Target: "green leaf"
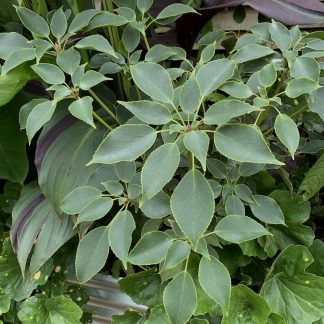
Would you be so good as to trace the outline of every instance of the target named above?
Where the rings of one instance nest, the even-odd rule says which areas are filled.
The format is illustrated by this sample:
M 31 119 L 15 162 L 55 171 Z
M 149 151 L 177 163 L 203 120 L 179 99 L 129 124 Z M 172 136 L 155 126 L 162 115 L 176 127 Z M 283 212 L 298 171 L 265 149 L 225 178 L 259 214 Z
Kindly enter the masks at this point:
M 172 4 L 168 6 L 163 9 L 162 10 L 155 19 L 155 20 L 159 20 L 173 17 L 177 17 L 184 14 L 189 13 L 198 13 L 192 7 L 179 3 L 175 3 L 177 4 Z
M 241 48 L 234 54 L 232 58 L 235 62 L 239 63 L 243 63 L 267 56 L 274 53 L 274 52 L 271 48 L 264 46 L 256 44 L 249 44 Z
M 206 162 L 209 144 L 209 138 L 207 134 L 201 131 L 192 131 L 185 135 L 183 142 L 186 148 L 198 159 L 201 164 L 204 171 L 206 171 Z
M 93 18 L 91 20 L 88 26 L 87 30 L 91 30 L 95 28 L 107 26 L 121 26 L 126 24 L 129 23 L 129 20 L 121 15 L 114 14 L 109 12 L 101 12 L 98 14 Z
M 55 11 L 52 17 L 50 26 L 53 36 L 59 39 L 64 35 L 67 29 L 67 19 L 62 7 L 61 7 Z
M 4 60 L 7 60 L 13 52 L 18 52 L 18 50 L 26 49 L 30 49 L 32 48 L 32 44 L 22 35 L 15 32 L 4 32 L 0 34 L 0 58 Z
M 6 74 L 13 69 L 23 63 L 27 61 L 33 60 L 35 57 L 35 50 L 30 48 L 23 48 L 25 49 L 20 49 L 12 53 L 5 62 L 2 67 L 1 71 L 1 75 L 5 75 Z
M 128 254 L 129 250 L 132 240 L 132 234 L 136 227 L 136 225 L 133 216 L 129 211 L 125 210 L 120 212 L 115 216 L 110 224 L 109 229 L 109 238 L 110 246 L 115 255 L 123 262 L 125 269 L 127 269 Z
M 215 130 L 214 140 L 216 148 L 220 153 L 230 159 L 241 162 L 259 163 L 270 164 L 283 165 L 283 163 L 279 162 L 272 153 L 267 145 L 259 128 L 253 126 L 242 124 L 228 124 L 219 127 Z
M 229 100 L 224 100 L 217 102 L 210 106 L 206 113 L 204 117 L 204 123 L 208 125 L 212 125 L 223 124 L 229 122 L 233 118 L 238 117 L 242 115 L 250 113 L 254 111 L 259 111 L 258 107 L 254 106 L 236 99 L 227 99 Z
M 156 63 L 146 63 L 142 62 L 135 65 L 131 66 L 130 70 L 133 79 L 138 88 L 151 97 L 157 100 L 167 103 L 173 103 L 173 88 L 171 78 L 167 71 L 160 65 Z
M 210 158 L 208 158 L 207 161 L 207 168 L 210 173 L 217 179 L 226 179 L 227 177 L 227 172 L 226 165 L 221 161 L 216 159 Z
M 82 316 L 82 311 L 77 304 L 74 303 L 70 298 L 63 296 L 59 296 L 50 298 L 44 295 L 35 295 L 22 303 L 18 315 L 19 320 L 24 324 L 47 323 L 51 323 L 56 324 L 60 323 L 69 324 L 74 324 L 79 323 Z
M 87 26 L 92 18 L 97 15 L 100 11 L 95 9 L 91 9 L 89 10 L 85 10 L 76 15 L 72 21 L 68 31 L 73 34 L 74 33 L 82 29 Z
M 91 162 L 89 163 L 96 163 L 111 164 L 123 161 L 133 161 L 143 154 L 154 144 L 157 135 L 154 129 L 145 125 L 122 125 L 110 132 L 100 145 L 95 153 Z
M 282 24 L 278 22 L 274 21 L 271 22 L 269 30 L 272 39 L 277 45 L 282 52 L 286 52 L 289 48 L 291 44 L 292 38 L 291 40 L 291 35 L 288 29 Z
M 157 264 L 161 262 L 165 259 L 167 252 L 172 242 L 169 235 L 164 232 L 156 231 L 152 231 L 154 232 L 149 232 L 144 234 L 132 250 L 129 255 L 129 259 L 128 259 L 131 264 L 140 265 L 146 265 Z
M 311 254 L 306 247 L 300 246 L 290 245 L 279 255 L 271 267 L 271 271 L 267 276 L 261 290 L 260 294 L 264 297 L 272 312 L 282 316 L 288 323 L 312 323 L 324 316 L 324 278 L 306 272 L 305 269 L 314 261 Z
M 154 307 L 150 310 L 150 314 L 149 317 L 146 321 L 145 324 L 161 324 L 159 323 L 168 324 L 172 324 L 167 314 L 163 305 L 159 305 Z
M 323 277 L 324 275 L 324 269 L 323 265 L 324 261 L 324 242 L 318 239 L 315 239 L 313 243 L 309 248 L 309 252 L 311 253 L 314 260 L 314 261 L 311 265 L 307 267 L 307 270 L 315 275 Z
M 234 192 L 236 196 L 242 200 L 251 204 L 253 204 L 255 203 L 253 199 L 251 190 L 247 185 L 243 184 L 238 184 L 234 186 Z
M 287 147 L 289 152 L 293 159 L 296 151 L 298 147 L 300 139 L 298 128 L 295 122 L 288 116 L 284 114 L 278 114 L 276 118 L 274 126 L 276 134 L 281 142 Z
M 9 311 L 11 302 L 11 299 L 1 287 L 0 292 L 0 317 L 3 313 L 7 313 Z
M 112 180 L 108 180 L 110 181 L 104 182 L 102 183 L 108 193 L 115 196 L 119 196 L 124 192 L 124 188 L 122 184 L 117 181 Z
M 165 261 L 162 268 L 160 272 L 162 272 L 173 268 L 186 259 L 189 255 L 191 248 L 189 244 L 184 241 L 179 240 L 175 240 L 170 246 L 166 256 Z
M 92 35 L 81 39 L 75 46 L 76 48 L 85 49 L 90 49 L 105 53 L 117 58 L 117 57 L 112 47 L 108 41 L 107 40 L 107 39 L 100 35 Z
M 286 95 L 291 98 L 295 98 L 301 95 L 306 93 L 310 93 L 318 89 L 319 87 L 318 83 L 315 81 L 310 79 L 304 78 L 297 78 L 299 79 L 294 79 L 288 82 L 285 92 Z
M 227 215 L 237 215 L 244 216 L 245 214 L 245 210 L 244 205 L 238 197 L 232 194 L 228 196 L 225 203 L 225 210 Z
M 123 324 L 136 323 L 140 323 L 141 320 L 142 322 L 142 314 L 141 314 L 130 309 L 127 309 L 123 314 L 117 315 L 113 315 L 112 318 L 112 324 Z
M 167 107 L 159 103 L 151 101 L 145 100 L 140 100 L 142 101 L 128 102 L 118 101 L 118 103 L 122 105 L 137 117 L 143 121 L 149 124 L 158 125 L 164 125 L 171 121 L 171 114 Z
M 49 26 L 45 20 L 34 12 L 24 7 L 16 7 L 16 10 L 19 17 L 24 26 L 30 31 L 43 37 L 48 37 L 50 32 Z
M 109 212 L 113 205 L 113 201 L 111 198 L 107 197 L 101 197 L 89 203 L 79 214 L 76 223 L 76 225 L 86 221 L 88 222 L 100 219 L 106 215 Z
M 237 98 L 242 99 L 246 99 L 252 96 L 253 92 L 251 90 L 249 86 L 240 81 L 228 81 L 219 88 L 221 90 L 225 92 L 231 96 Z
M 151 270 L 143 271 L 130 275 L 125 278 L 118 281 L 119 286 L 121 290 L 131 297 L 134 302 L 141 305 L 145 305 L 151 307 L 158 305 L 162 303 L 162 289 L 160 276 L 152 269 Z
M 266 235 L 270 235 L 270 233 L 260 224 L 255 221 L 251 218 L 246 216 L 228 215 L 221 219 L 217 224 L 215 230 L 216 235 L 229 242 L 238 244 L 243 242 L 252 240 L 259 237 Z
M 127 52 L 132 52 L 136 49 L 140 42 L 141 36 L 141 35 L 138 29 L 134 28 L 131 24 L 128 24 L 124 30 L 122 36 L 122 42 Z
M 199 86 L 196 80 L 197 79 L 192 78 L 188 80 L 187 80 L 185 84 L 183 86 L 180 92 L 179 101 L 179 103 L 183 111 L 189 114 L 195 112 L 199 107 L 201 103 L 201 101 L 200 103 L 201 98 Z
M 75 262 L 76 274 L 80 282 L 85 282 L 89 280 L 103 268 L 107 259 L 109 251 L 109 246 L 108 227 L 102 226 L 94 229 L 86 234 L 80 241 L 77 249 Z
M 143 13 L 147 12 L 150 8 L 152 5 L 154 0 L 137 0 L 137 6 L 139 10 Z
M 98 84 L 109 79 L 100 73 L 92 70 L 89 70 L 83 75 L 80 81 L 79 87 L 83 90 L 88 90 Z
M 267 196 L 257 195 L 253 195 L 253 199 L 255 203 L 250 205 L 251 210 L 254 216 L 263 222 L 270 224 L 285 224 L 285 221 L 284 216 L 280 208 L 274 199 L 271 198 Z
M 80 213 L 86 206 L 95 200 L 100 198 L 101 196 L 101 191 L 96 188 L 88 186 L 82 186 L 84 187 L 79 187 L 74 190 L 69 194 L 66 196 L 62 202 L 61 209 L 66 213 L 71 215 Z
M 310 96 L 308 96 L 308 101 L 309 109 L 313 112 L 318 114 L 323 121 L 324 119 L 324 112 L 322 108 L 322 106 L 324 98 L 324 87 L 321 87 L 314 91 L 314 93 Z M 1 80 L 1 76 L 0 78 Z
M 193 314 L 196 308 L 197 304 L 197 292 L 193 280 L 191 276 L 188 272 L 181 272 L 170 282 L 169 282 L 164 291 L 163 296 L 163 300 L 166 311 L 172 323 L 177 324 L 182 324 L 187 322 Z
M 40 63 L 32 66 L 32 69 L 40 76 L 42 80 L 49 84 L 61 84 L 65 82 L 65 78 L 64 74 L 61 69 L 60 69 L 56 66 L 52 64 L 46 63 Z
M 177 145 L 172 143 L 168 143 L 161 146 L 151 153 L 145 162 L 143 166 L 141 175 L 142 189 L 143 194 L 142 201 L 144 201 L 153 197 L 172 179 L 174 174 L 178 167 L 180 160 L 180 153 Z
M 91 126 L 95 128 L 96 128 L 94 123 L 93 120 L 92 113 L 93 109 L 92 104 L 93 100 L 91 96 L 86 96 L 76 100 L 71 103 L 68 109 L 73 116 L 85 122 Z
M 171 197 L 171 209 L 175 219 L 184 234 L 195 244 L 196 244 L 200 237 L 204 234 L 212 219 L 214 211 L 214 200 L 213 193 L 207 180 L 198 170 L 192 169 L 182 179 L 174 191 Z
M 113 165 L 114 170 L 116 174 L 120 181 L 127 183 L 130 183 L 136 173 L 136 165 L 135 161 L 130 161 L 132 162 L 120 162 L 116 164 Z
M 318 63 L 317 63 L 315 59 L 307 57 L 297 57 L 297 58 L 293 60 L 291 66 L 290 73 L 293 78 L 304 78 L 313 80 L 317 82 L 319 81 L 320 69 L 320 67 Z
M 56 104 L 55 101 L 48 101 L 50 100 L 43 102 L 35 106 L 28 116 L 26 123 L 26 131 L 28 138 L 30 144 L 32 142 L 31 141 L 37 132 L 38 131 L 44 126 L 44 124 L 48 122 L 52 117 L 56 108 Z
M 221 324 L 228 324 L 251 323 L 268 323 L 267 319 L 271 312 L 271 311 L 265 300 L 261 296 L 257 294 L 252 290 L 245 286 L 240 284 L 232 288 L 231 293 L 231 297 L 228 312 L 224 317 Z
M 147 217 L 155 219 L 161 218 L 171 214 L 170 201 L 170 197 L 162 191 L 161 191 L 152 198 L 145 201 L 140 207 L 143 212 Z
M 324 174 L 323 170 L 324 166 L 324 154 L 321 154 L 321 155 L 315 163 L 307 172 L 298 190 L 298 194 L 302 196 L 302 198 L 304 201 L 308 200 L 314 196 L 317 192 L 319 192 L 324 185 Z
M 56 61 L 59 66 L 62 70 L 70 75 L 72 75 L 74 71 L 78 68 L 81 60 L 81 56 L 79 52 L 73 48 L 72 47 L 67 50 L 61 51 L 57 56 Z
M 258 75 L 260 84 L 265 87 L 267 88 L 270 87 L 276 82 L 277 78 L 277 73 L 275 69 L 275 67 L 273 63 L 272 63 L 265 65 L 261 70 Z
M 231 78 L 234 72 L 235 64 L 231 61 L 227 59 L 217 59 L 219 60 L 212 61 L 202 66 L 199 70 L 197 74 L 197 80 L 202 96 L 206 96 L 217 89 L 226 81 Z

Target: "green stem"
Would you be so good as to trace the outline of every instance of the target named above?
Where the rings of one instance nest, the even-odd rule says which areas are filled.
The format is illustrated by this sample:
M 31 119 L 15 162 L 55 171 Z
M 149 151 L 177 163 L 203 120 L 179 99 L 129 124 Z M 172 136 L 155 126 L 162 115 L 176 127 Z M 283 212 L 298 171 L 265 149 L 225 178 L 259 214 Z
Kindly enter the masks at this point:
M 195 165 L 194 161 L 194 157 L 192 153 L 193 152 L 188 151 L 187 153 L 188 163 L 188 170 L 194 169 Z
M 97 113 L 93 111 L 92 114 L 104 127 L 111 131 L 112 129 L 112 127 L 107 124 Z
M 141 35 L 143 35 L 144 42 L 147 49 L 148 50 L 150 50 L 150 46 L 145 32 Z
M 105 104 L 95 93 L 92 89 L 89 89 L 88 91 L 92 96 L 105 111 L 116 121 L 117 121 L 117 119 L 113 112 L 108 108 Z

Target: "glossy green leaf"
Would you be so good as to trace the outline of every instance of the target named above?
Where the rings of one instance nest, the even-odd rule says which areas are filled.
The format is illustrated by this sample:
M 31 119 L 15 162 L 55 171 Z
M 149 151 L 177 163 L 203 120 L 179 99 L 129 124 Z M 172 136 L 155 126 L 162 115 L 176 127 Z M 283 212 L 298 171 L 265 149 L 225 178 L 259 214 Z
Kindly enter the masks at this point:
M 61 52 L 57 55 L 56 61 L 60 68 L 65 72 L 71 75 L 72 75 L 79 65 L 81 60 L 81 56 L 79 52 L 73 48 L 72 47 L 67 50 L 65 50 Z
M 216 226 L 215 231 L 216 235 L 225 240 L 232 243 L 240 243 L 252 240 L 259 237 L 266 235 L 270 235 L 270 233 L 260 224 L 249 217 L 245 216 L 232 215 L 228 215 L 221 219 Z
M 232 58 L 235 62 L 239 63 L 243 63 L 263 57 L 267 56 L 274 53 L 274 52 L 271 48 L 264 46 L 256 44 L 249 44 L 241 48 L 234 54 Z
M 129 211 L 125 210 L 120 212 L 115 216 L 110 224 L 109 229 L 109 238 L 110 246 L 115 255 L 123 262 L 125 268 L 127 268 L 128 253 L 132 240 L 132 234 L 136 227 L 136 225 L 133 216 Z
M 89 232 L 83 237 L 79 243 L 77 250 L 75 262 L 76 272 L 77 277 L 80 282 L 85 282 L 89 280 L 97 273 L 102 269 L 107 259 L 109 251 L 109 245 L 108 228 L 104 226 L 96 228 Z
M 40 63 L 32 66 L 32 69 L 39 75 L 42 80 L 49 84 L 61 84 L 65 82 L 65 77 L 63 72 L 56 66 L 52 64 L 46 63 Z
M 269 30 L 272 39 L 277 45 L 282 52 L 284 52 L 288 50 L 291 44 L 292 38 L 291 40 L 291 35 L 288 29 L 282 24 L 278 22 L 274 21 L 271 22 Z
M 21 21 L 27 29 L 34 33 L 39 35 L 45 37 L 49 36 L 50 30 L 48 25 L 46 21 L 42 17 L 38 15 L 34 12 L 24 7 L 16 7 L 16 10 L 19 17 Z
M 143 154 L 154 144 L 157 135 L 154 129 L 145 125 L 122 125 L 110 132 L 100 145 L 94 155 L 91 163 L 96 163 L 111 164 L 123 161 L 133 161 Z
M 319 65 L 316 61 L 315 59 L 307 57 L 298 57 L 292 61 L 290 73 L 292 77 L 296 79 L 299 78 L 304 78 L 313 80 L 317 82 L 319 81 L 320 69 Z
M 175 17 L 188 13 L 197 13 L 192 7 L 180 3 L 176 3 L 168 6 L 161 10 L 161 11 L 155 19 L 158 20 L 174 17 Z
M 254 111 L 259 111 L 259 108 L 251 105 L 247 103 L 234 99 L 227 99 L 229 100 L 224 100 L 217 102 L 210 106 L 206 113 L 204 117 L 204 123 L 208 125 L 214 125 L 223 124 L 229 122 L 233 118 L 250 113 Z
M 145 122 L 149 124 L 158 125 L 162 125 L 166 124 L 171 121 L 171 114 L 167 107 L 159 103 L 151 101 L 145 100 L 130 102 L 125 102 L 121 101 L 117 102 L 122 105 L 137 117 Z
M 186 148 L 198 159 L 201 164 L 204 171 L 206 170 L 206 162 L 209 144 L 209 138 L 207 134 L 203 132 L 199 131 L 193 131 L 191 132 L 190 132 L 185 136 L 183 141 Z
M 142 62 L 135 65 L 131 66 L 131 74 L 134 81 L 137 86 L 141 90 L 146 94 L 155 99 L 167 103 L 173 103 L 173 88 L 171 79 L 168 73 L 161 65 L 154 63 L 146 63 Z
M 108 54 L 112 56 L 117 58 L 115 53 L 112 47 L 108 41 L 107 40 L 107 39 L 100 35 L 92 35 L 81 39 L 75 46 L 76 48 L 85 49 L 91 49 Z
M 191 249 L 189 244 L 184 241 L 179 240 L 175 240 L 170 246 L 165 259 L 161 272 L 174 268 L 177 265 L 186 259 L 189 255 Z
M 218 127 L 215 132 L 214 139 L 216 148 L 221 154 L 235 161 L 243 162 L 271 164 L 282 165 L 282 163 L 276 160 L 265 141 L 261 132 L 258 127 L 242 124 L 228 124 Z
M 170 202 L 170 198 L 167 194 L 162 191 L 158 193 L 153 197 L 149 199 L 144 201 L 140 208 L 147 217 L 155 219 L 164 217 L 171 214 Z
M 274 126 L 276 134 L 281 142 L 287 147 L 289 152 L 293 159 L 296 151 L 299 145 L 300 137 L 297 125 L 296 124 L 290 117 L 284 114 L 278 114 L 276 118 Z
M 68 109 L 73 116 L 85 122 L 91 126 L 95 128 L 95 123 L 94 125 L 92 114 L 93 109 L 92 104 L 93 100 L 91 96 L 86 96 L 76 100 L 71 103 Z
M 201 98 L 200 97 L 200 91 L 199 86 L 196 80 L 197 79 L 192 78 L 188 80 L 187 80 L 185 84 L 183 86 L 180 92 L 179 101 L 179 103 L 183 111 L 189 114 L 195 112 L 199 107 Z
M 225 210 L 227 215 L 237 215 L 244 216 L 245 214 L 245 210 L 244 205 L 238 197 L 232 194 L 227 197 L 225 204 Z
M 267 319 L 271 312 L 271 311 L 265 300 L 261 296 L 257 294 L 252 290 L 245 286 L 241 284 L 232 288 L 231 293 L 231 297 L 228 312 L 224 317 L 221 324 L 228 324 L 251 323 L 268 323 Z
M 228 81 L 220 87 L 220 89 L 228 94 L 233 97 L 241 99 L 245 99 L 251 97 L 253 93 L 252 92 L 249 86 L 240 81 Z
M 196 308 L 197 304 L 197 294 L 195 286 L 193 280 L 191 276 L 188 272 L 181 272 L 170 282 L 169 282 L 164 291 L 163 296 L 163 302 L 167 313 L 172 323 L 177 324 L 182 324 L 187 322 L 193 314 Z
M 61 7 L 55 11 L 52 17 L 50 26 L 53 36 L 59 39 L 64 35 L 67 29 L 67 19 L 62 7 Z
M 156 231 L 152 231 L 154 232 L 149 232 L 144 234 L 132 250 L 129 255 L 128 259 L 130 263 L 137 265 L 147 265 L 156 264 L 161 262 L 165 259 L 168 250 L 172 242 L 170 236 L 164 232 Z
M 318 83 L 315 81 L 310 79 L 304 78 L 297 78 L 299 79 L 294 79 L 288 82 L 285 92 L 286 95 L 291 98 L 295 98 L 301 95 L 306 93 L 310 93 L 318 89 L 319 87 Z
M 262 68 L 258 75 L 259 76 L 259 80 L 262 86 L 266 87 L 266 88 L 270 87 L 276 82 L 277 76 L 277 71 L 276 73 L 275 67 L 273 63 L 270 63 Z
M 227 81 L 232 76 L 234 72 L 235 64 L 231 61 L 227 59 L 217 59 L 219 60 L 212 61 L 202 66 L 199 70 L 197 74 L 197 80 L 202 96 L 206 96 L 217 89 Z
M 174 191 L 171 197 L 171 207 L 174 217 L 184 234 L 195 244 L 196 244 L 198 240 L 205 232 L 212 219 L 214 210 L 214 202 L 213 193 L 206 179 L 198 170 L 192 169 L 182 179 Z
M 207 257 L 202 257 L 199 266 L 199 280 L 200 284 L 206 293 L 217 303 L 224 309 L 222 310 L 227 310 L 230 299 L 231 285 L 231 279 L 228 271 L 226 268 L 219 260 L 212 256 L 209 260 Z

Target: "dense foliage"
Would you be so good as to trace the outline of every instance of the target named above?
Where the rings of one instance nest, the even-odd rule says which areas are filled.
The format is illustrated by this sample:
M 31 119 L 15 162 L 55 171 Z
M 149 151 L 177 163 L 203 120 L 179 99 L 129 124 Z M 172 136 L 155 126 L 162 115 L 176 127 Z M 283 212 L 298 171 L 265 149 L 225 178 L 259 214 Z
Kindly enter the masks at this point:
M 184 48 L 159 44 L 151 46 L 149 41 L 157 25 L 170 25 L 183 14 L 198 14 L 192 7 L 178 3 L 166 7 L 153 19 L 148 12 L 153 0 L 138 0 L 136 4 L 132 1 L 115 1 L 118 6 L 113 13 L 106 0 L 107 11 L 91 9 L 76 13 L 62 7 L 46 14 L 19 5 L 15 9 L 23 27 L 16 23 L 0 34 L 0 58 L 2 62 L 0 80 L 0 174 L 4 185 L 0 200 L 0 234 L 3 239 L 0 260 L 0 322 L 45 323 L 75 323 L 91 321 L 91 315 L 82 309 L 89 298 L 81 285 L 68 285 L 66 278 L 75 276 L 83 284 L 101 271 L 119 277 L 120 288 L 137 303 L 149 307 L 146 315 L 130 311 L 113 317 L 113 323 L 315 323 L 321 323 L 324 318 L 324 286 L 321 188 L 324 184 L 324 160 L 321 154 L 324 147 L 323 66 L 324 37 L 322 32 L 305 33 L 297 27 L 289 29 L 277 21 L 259 23 L 241 36 L 205 28 L 195 43 L 195 52 L 187 54 Z

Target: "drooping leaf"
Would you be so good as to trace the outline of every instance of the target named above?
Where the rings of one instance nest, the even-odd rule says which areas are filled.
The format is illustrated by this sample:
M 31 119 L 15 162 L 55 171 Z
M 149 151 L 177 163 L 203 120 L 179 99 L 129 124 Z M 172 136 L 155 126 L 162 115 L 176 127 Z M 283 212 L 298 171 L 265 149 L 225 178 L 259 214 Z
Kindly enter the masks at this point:
M 184 234 L 195 244 L 196 244 L 198 240 L 205 232 L 212 219 L 214 210 L 214 202 L 213 193 L 206 179 L 198 170 L 191 169 L 180 182 L 174 191 L 171 197 L 171 208 L 174 217 Z

